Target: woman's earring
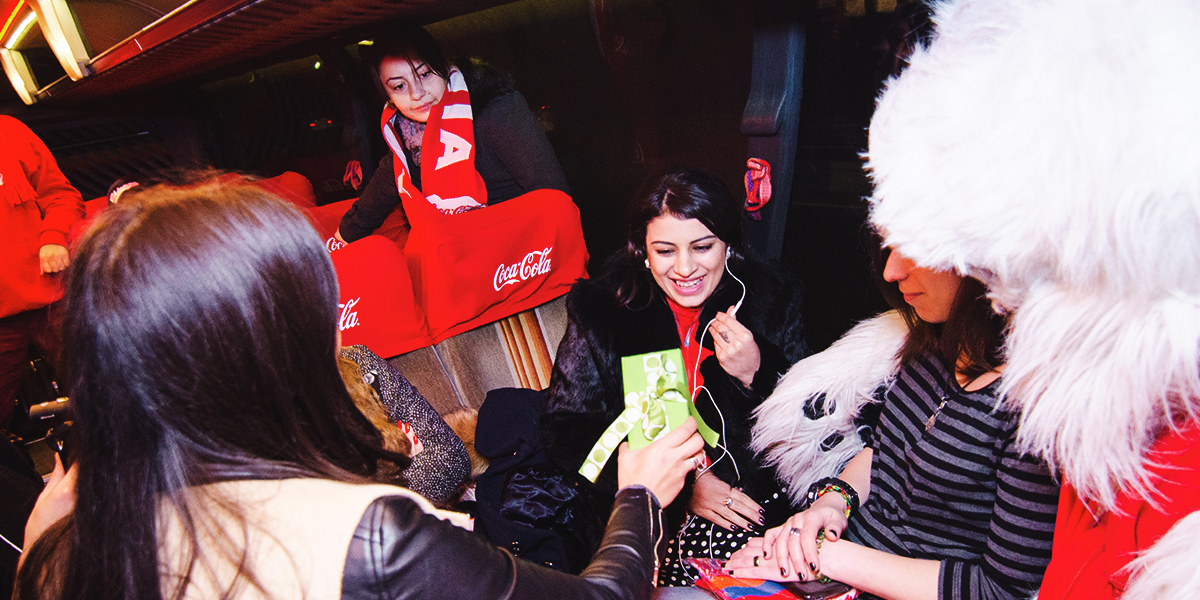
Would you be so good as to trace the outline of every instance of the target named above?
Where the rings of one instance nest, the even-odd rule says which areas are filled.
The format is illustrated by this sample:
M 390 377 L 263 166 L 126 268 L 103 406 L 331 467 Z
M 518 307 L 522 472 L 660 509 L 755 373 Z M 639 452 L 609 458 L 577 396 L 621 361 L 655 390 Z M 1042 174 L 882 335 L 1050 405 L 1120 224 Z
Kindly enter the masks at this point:
M 644 262 L 646 268 L 649 269 L 650 269 L 650 263 L 647 257 Z

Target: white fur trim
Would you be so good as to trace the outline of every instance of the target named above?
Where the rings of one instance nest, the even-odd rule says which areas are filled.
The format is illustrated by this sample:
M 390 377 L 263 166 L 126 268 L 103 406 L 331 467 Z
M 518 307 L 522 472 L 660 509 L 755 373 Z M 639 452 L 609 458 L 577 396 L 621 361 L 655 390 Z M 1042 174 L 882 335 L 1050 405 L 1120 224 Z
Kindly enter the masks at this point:
M 809 357 L 794 365 L 780 380 L 773 394 L 756 409 L 751 449 L 763 454 L 765 462 L 776 467 L 778 479 L 786 485 L 793 504 L 798 504 L 814 481 L 824 477 L 837 475 L 849 460 L 864 447 L 854 423 L 864 405 L 873 401 L 877 390 L 892 383 L 899 370 L 898 354 L 909 330 L 898 312 L 890 311 L 859 324 L 825 351 Z M 825 395 L 825 407 L 834 407 L 829 415 L 815 421 L 806 417 L 803 408 L 811 399 Z M 821 443 L 835 432 L 845 438 L 839 445 L 828 451 L 821 450 Z
M 1119 489 L 1144 487 L 1144 454 L 1174 416 L 1195 419 L 1200 411 L 1200 70 L 1200 3 L 1190 0 L 957 0 L 935 4 L 936 38 L 929 48 L 915 52 L 905 73 L 887 84 L 871 123 L 868 167 L 875 182 L 871 219 L 885 234 L 886 242 L 926 267 L 953 267 L 988 283 L 994 302 L 1014 313 L 1002 392 L 1022 411 L 1019 440 L 1024 448 L 1042 455 L 1074 485 L 1081 496 L 1111 510 Z
M 1129 565 L 1133 574 L 1122 600 L 1155 600 L 1183 598 L 1200 598 L 1200 569 L 1196 569 L 1200 561 L 1200 517 L 1200 512 L 1191 514 L 1177 522 L 1156 544 Z

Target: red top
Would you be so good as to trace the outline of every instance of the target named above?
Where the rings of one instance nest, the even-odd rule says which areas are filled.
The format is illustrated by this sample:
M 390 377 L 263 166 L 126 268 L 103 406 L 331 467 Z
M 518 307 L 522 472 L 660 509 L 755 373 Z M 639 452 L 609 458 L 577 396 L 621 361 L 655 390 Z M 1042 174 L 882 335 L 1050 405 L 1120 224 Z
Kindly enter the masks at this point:
M 84 216 L 84 206 L 80 193 L 72 187 L 60 170 L 46 145 L 21 122 L 8 116 L 0 116 L 0 238 L 4 243 L 0 245 L 0 318 L 43 307 L 59 299 L 62 294 L 62 273 L 44 276 L 40 272 L 39 250 L 44 244 L 66 245 L 71 226 Z
M 1151 489 L 1157 496 L 1157 506 L 1130 491 L 1119 496 L 1115 511 L 1097 517 L 1086 502 L 1079 498 L 1069 483 L 1062 485 L 1056 525 L 1052 557 L 1039 594 L 1040 600 L 1097 600 L 1116 599 L 1124 593 L 1130 574 L 1122 570 L 1136 555 L 1152 546 L 1179 520 L 1200 508 L 1200 423 L 1191 423 L 1181 432 L 1169 431 L 1158 440 L 1145 460 L 1152 478 Z
M 712 355 L 712 351 L 702 347 L 697 341 L 696 329 L 700 326 L 699 319 L 703 306 L 691 308 L 681 306 L 668 297 L 667 302 L 672 311 L 681 343 L 681 347 L 690 395 L 694 398 L 696 389 L 703 384 L 703 377 L 696 368 L 696 365 Z

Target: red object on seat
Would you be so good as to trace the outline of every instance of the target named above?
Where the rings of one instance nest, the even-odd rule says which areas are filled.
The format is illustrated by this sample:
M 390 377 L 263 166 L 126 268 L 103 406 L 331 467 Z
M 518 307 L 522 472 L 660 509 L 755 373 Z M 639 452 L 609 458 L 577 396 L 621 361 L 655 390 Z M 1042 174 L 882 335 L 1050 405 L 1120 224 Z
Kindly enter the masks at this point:
M 757 212 L 770 200 L 772 193 L 770 166 L 766 159 L 752 158 L 747 161 L 747 172 L 745 176 L 745 184 L 746 194 L 745 209 L 754 220 L 761 220 L 761 215 Z
M 342 336 L 342 345 L 362 344 L 381 357 L 391 357 L 432 344 L 422 310 L 416 303 L 404 256 L 394 242 L 381 236 L 372 235 L 347 245 L 330 254 L 340 285 L 338 326 Z
M 106 209 L 108 205 L 108 197 L 102 197 L 89 200 L 84 202 L 86 216 L 73 224 L 68 234 L 68 242 L 72 247 L 78 239 L 87 229 L 98 215 Z
M 306 210 L 311 223 L 325 243 L 327 250 L 332 251 L 345 247 L 345 244 L 336 241 L 334 237 L 343 216 L 357 199 L 349 199 Z
M 314 228 L 325 242 L 327 249 L 331 252 L 346 245 L 334 240 L 334 234 L 339 228 L 341 219 L 357 199 L 351 199 L 306 209 Z M 401 249 L 405 247 L 409 234 L 409 224 L 402 211 L 393 211 L 385 220 L 383 224 L 375 231 L 373 235 L 382 236 L 391 240 Z
M 262 179 L 249 179 L 238 173 L 225 173 L 216 178 L 217 183 L 228 184 L 247 183 L 302 208 L 316 207 L 316 199 L 313 187 L 307 178 L 297 173 L 288 171 L 274 177 Z M 202 185 L 209 182 L 205 181 L 199 184 Z
M 107 196 L 85 201 L 85 219 L 91 220 L 104 211 L 108 204 L 108 199 Z
M 586 277 L 587 253 L 582 234 L 578 209 L 565 193 L 555 190 L 535 190 L 506 202 L 455 215 L 443 215 L 426 202 L 413 208 L 424 211 L 420 224 L 412 229 L 404 251 L 418 302 L 425 309 L 430 335 L 435 343 L 462 332 L 535 307 L 565 294 L 578 279 Z
M 304 175 L 288 171 L 277 176 L 269 178 L 249 181 L 250 184 L 270 193 L 295 205 L 302 208 L 316 207 L 316 198 L 312 184 Z

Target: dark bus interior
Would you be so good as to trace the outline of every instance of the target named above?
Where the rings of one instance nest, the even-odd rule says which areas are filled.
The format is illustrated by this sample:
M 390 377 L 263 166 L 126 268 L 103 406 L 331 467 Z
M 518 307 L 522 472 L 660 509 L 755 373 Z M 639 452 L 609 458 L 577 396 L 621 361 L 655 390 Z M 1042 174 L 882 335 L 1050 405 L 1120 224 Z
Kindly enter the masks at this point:
M 799 107 L 781 111 L 782 137 L 795 130 L 794 145 L 773 168 L 776 193 L 761 222 L 747 221 L 747 236 L 762 254 L 776 257 L 796 271 L 806 286 L 806 320 L 811 348 L 824 349 L 856 321 L 885 308 L 871 279 L 863 225 L 869 184 L 860 159 L 877 89 L 896 65 L 894 57 L 917 3 L 894 0 L 523 0 L 507 3 L 490 0 L 334 0 L 193 1 L 176 8 L 174 0 L 70 2 L 86 38 L 93 72 L 77 82 L 66 76 L 35 26 L 21 43 L 39 86 L 36 101 L 27 107 L 12 87 L 0 86 L 0 110 L 25 121 L 50 147 L 68 177 L 87 199 L 103 196 L 117 179 L 150 179 L 171 170 L 208 167 L 266 177 L 292 170 L 310 179 L 319 204 L 356 197 L 357 191 L 342 180 L 348 162 L 358 160 L 367 179 L 386 150 L 376 127 L 381 100 L 358 61 L 358 43 L 397 18 L 424 23 L 452 57 L 477 57 L 512 75 L 553 144 L 579 208 L 593 268 L 620 243 L 624 205 L 644 178 L 673 164 L 712 170 L 739 194 L 756 128 L 752 92 L 788 85 Z M 791 37 L 798 56 L 771 71 L 772 46 L 780 31 Z M 22 3 L 6 2 L 11 30 Z

